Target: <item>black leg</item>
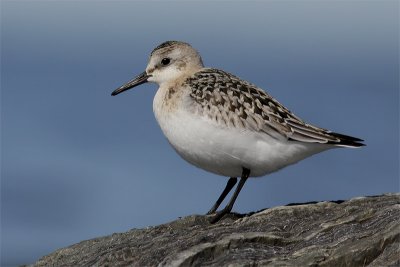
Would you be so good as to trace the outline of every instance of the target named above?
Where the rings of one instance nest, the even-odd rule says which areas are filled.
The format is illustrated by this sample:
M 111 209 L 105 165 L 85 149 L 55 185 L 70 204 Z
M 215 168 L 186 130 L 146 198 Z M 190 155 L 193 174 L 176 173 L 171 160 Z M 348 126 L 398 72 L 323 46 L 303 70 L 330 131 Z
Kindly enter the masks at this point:
M 223 201 L 227 195 L 232 189 L 237 182 L 237 178 L 235 177 L 231 177 L 228 181 L 225 188 L 214 205 L 213 206 L 208 212 L 207 215 L 214 213 L 218 208 Z
M 232 209 L 237 197 L 239 194 L 242 188 L 249 176 L 250 172 L 250 170 L 245 168 L 243 168 L 241 179 L 232 197 L 226 207 L 220 211 L 212 218 L 210 222 L 212 223 L 216 223 L 217 222 L 225 215 L 229 213 Z

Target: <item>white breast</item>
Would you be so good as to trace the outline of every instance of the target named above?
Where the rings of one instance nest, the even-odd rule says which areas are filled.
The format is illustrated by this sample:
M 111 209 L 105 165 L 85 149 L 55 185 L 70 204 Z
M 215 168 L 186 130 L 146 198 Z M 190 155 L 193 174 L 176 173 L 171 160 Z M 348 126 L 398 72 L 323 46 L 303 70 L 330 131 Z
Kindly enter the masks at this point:
M 278 140 L 263 132 L 257 132 L 247 129 L 222 126 L 206 117 L 191 113 L 182 102 L 174 108 L 167 107 L 164 100 L 166 95 L 166 90 L 159 89 L 154 99 L 153 108 L 156 118 L 164 134 L 170 143 L 180 156 L 190 163 L 198 167 L 213 173 L 229 177 L 240 177 L 242 172 L 243 167 L 250 169 L 250 176 L 254 177 L 258 176 L 262 176 L 280 169 L 321 151 L 328 149 L 330 147 L 324 145 L 303 143 L 283 140 Z

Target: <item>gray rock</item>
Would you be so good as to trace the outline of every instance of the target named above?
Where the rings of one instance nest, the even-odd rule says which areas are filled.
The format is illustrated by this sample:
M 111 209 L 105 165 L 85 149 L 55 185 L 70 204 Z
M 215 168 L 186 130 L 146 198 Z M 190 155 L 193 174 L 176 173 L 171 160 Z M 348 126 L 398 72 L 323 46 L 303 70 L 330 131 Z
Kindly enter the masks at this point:
M 387 194 L 383 196 L 355 198 L 348 201 L 324 202 L 277 207 L 246 215 L 231 214 L 214 225 L 208 222 L 209 216 L 188 216 L 166 224 L 142 229 L 134 229 L 124 233 L 120 233 L 81 242 L 66 248 L 60 249 L 42 258 L 32 266 L 400 266 L 400 194 Z

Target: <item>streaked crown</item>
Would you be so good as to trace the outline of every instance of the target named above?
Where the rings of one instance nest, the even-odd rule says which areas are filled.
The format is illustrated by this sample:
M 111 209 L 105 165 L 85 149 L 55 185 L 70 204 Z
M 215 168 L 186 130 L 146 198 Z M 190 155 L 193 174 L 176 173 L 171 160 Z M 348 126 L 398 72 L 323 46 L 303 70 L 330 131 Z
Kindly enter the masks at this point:
M 145 72 L 149 75 L 148 81 L 155 82 L 159 84 L 180 78 L 182 76 L 188 76 L 203 68 L 203 62 L 198 52 L 188 43 L 177 41 L 167 41 L 154 48 L 150 55 L 149 61 Z

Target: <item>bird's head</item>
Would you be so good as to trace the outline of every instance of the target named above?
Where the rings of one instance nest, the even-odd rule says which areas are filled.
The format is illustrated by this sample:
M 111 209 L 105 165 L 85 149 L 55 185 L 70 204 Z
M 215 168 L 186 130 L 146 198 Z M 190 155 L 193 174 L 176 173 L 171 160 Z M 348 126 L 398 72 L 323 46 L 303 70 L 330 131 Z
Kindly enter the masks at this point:
M 116 95 L 122 92 L 144 83 L 149 82 L 155 82 L 161 86 L 163 83 L 178 79 L 181 77 L 189 76 L 203 67 L 202 59 L 197 51 L 190 45 L 186 43 L 178 41 L 168 41 L 159 45 L 151 52 L 148 64 L 145 71 L 130 81 L 113 91 L 111 95 Z

